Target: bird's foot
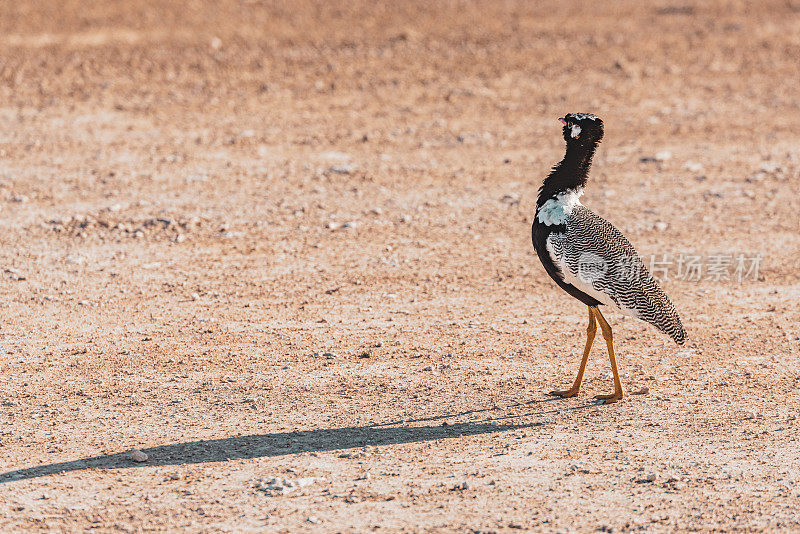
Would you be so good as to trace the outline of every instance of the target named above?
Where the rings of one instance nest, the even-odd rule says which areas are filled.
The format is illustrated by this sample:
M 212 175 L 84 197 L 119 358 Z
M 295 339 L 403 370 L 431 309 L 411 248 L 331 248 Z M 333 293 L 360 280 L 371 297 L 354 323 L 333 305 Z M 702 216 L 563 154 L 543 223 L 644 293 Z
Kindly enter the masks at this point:
M 579 392 L 579 388 L 572 388 L 568 390 L 558 391 L 552 391 L 547 394 L 553 396 L 557 396 L 563 398 L 568 398 L 577 396 Z
M 598 395 L 594 397 L 602 402 L 602 404 L 609 404 L 617 402 L 623 398 L 623 394 L 620 390 L 620 392 L 616 392 L 612 394 L 606 395 Z

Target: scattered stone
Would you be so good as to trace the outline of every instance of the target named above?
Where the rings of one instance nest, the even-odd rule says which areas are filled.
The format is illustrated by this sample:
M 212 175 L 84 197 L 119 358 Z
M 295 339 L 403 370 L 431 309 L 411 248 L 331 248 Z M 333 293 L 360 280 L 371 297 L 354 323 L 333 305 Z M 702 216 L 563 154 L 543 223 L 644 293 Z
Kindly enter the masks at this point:
M 654 224 L 654 228 L 659 231 L 665 231 L 668 227 L 668 223 L 667 223 L 663 221 L 658 221 Z
M 467 481 L 463 482 L 452 487 L 453 492 L 454 491 L 461 491 L 469 489 L 469 485 Z
M 336 229 L 340 228 L 341 224 L 337 222 L 331 221 L 330 221 L 325 224 L 325 228 L 332 230 L 336 230 Z
M 357 503 L 362 502 L 362 498 L 357 495 L 355 495 L 354 490 L 351 490 L 349 494 L 345 497 L 344 502 L 349 503 Z
M 646 156 L 641 158 L 640 161 L 645 163 L 650 162 L 663 162 L 671 159 L 672 155 L 671 151 L 660 151 L 652 156 Z
M 315 516 L 309 516 L 306 521 L 313 524 L 317 524 L 321 523 L 320 519 L 319 519 Z
M 255 482 L 254 486 L 257 491 L 261 491 L 270 495 L 286 495 L 314 484 L 320 479 L 314 477 L 294 478 L 270 477 L 262 480 L 260 479 Z
M 758 171 L 766 174 L 770 174 L 775 173 L 781 170 L 780 166 L 777 162 L 773 161 L 768 161 L 763 163 Z
M 334 165 L 328 169 L 329 172 L 337 174 L 351 174 L 357 170 L 357 165 L 350 163 L 346 163 L 344 164 Z
M 432 371 L 432 366 L 431 367 L 430 365 L 425 367 L 421 370 L 424 371 Z
M 351 221 L 344 223 L 343 228 L 353 229 L 357 228 L 361 226 L 361 223 L 358 221 Z
M 647 475 L 643 478 L 636 480 L 636 483 L 642 484 L 647 483 L 652 483 L 656 481 L 657 477 L 656 473 L 652 473 Z
M 148 461 L 149 457 L 148 455 L 140 450 L 134 450 L 130 455 L 130 459 L 135 462 L 140 463 Z
M 520 198 L 518 194 L 510 193 L 505 195 L 499 200 L 503 203 L 512 206 L 520 203 Z
M 681 478 L 674 475 L 667 475 L 664 484 L 666 488 L 678 491 L 685 489 L 687 485 Z
M 699 172 L 703 170 L 703 167 L 701 163 L 696 162 L 692 161 L 687 161 L 684 167 L 687 171 L 694 172 Z
M 637 391 L 630 393 L 633 395 L 647 395 L 649 392 L 649 388 L 645 386 L 643 387 Z
M 22 194 L 20 195 L 15 195 L 9 198 L 10 201 L 16 203 L 25 203 L 29 201 L 29 197 L 26 195 Z
M 27 279 L 26 275 L 20 271 L 14 268 L 8 268 L 3 271 L 7 278 L 16 281 L 23 281 Z

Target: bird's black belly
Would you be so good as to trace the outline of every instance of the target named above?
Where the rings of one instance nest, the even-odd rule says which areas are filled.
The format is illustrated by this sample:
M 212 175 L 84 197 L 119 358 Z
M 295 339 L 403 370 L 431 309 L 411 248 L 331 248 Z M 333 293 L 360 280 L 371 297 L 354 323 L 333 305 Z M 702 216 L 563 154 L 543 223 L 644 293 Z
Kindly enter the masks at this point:
M 554 232 L 562 233 L 566 233 L 566 225 L 544 225 L 535 218 L 532 227 L 532 238 L 533 246 L 540 260 L 549 276 L 565 291 L 588 306 L 595 307 L 603 304 L 600 301 L 581 291 L 574 286 L 563 281 L 558 268 L 554 263 L 546 246 L 546 242 L 549 235 Z

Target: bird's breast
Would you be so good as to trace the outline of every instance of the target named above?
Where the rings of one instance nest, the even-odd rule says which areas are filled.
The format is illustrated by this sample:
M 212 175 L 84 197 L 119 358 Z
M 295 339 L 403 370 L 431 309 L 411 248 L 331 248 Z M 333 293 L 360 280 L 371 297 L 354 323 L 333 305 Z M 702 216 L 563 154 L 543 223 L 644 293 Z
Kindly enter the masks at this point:
M 580 198 L 583 192 L 582 188 L 562 192 L 545 202 L 537 209 L 536 216 L 537 221 L 547 226 L 564 225 L 575 208 L 581 205 Z

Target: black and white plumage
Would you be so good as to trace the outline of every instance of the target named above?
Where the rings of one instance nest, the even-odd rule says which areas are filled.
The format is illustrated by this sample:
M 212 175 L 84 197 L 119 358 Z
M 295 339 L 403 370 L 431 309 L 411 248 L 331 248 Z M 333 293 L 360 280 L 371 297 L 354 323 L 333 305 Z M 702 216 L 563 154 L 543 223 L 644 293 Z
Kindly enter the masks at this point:
M 564 159 L 553 168 L 540 189 L 532 230 L 533 245 L 546 271 L 561 288 L 590 307 L 590 331 L 593 326 L 595 316 L 605 331 L 616 379 L 616 366 L 614 362 L 610 328 L 600 314 L 598 306 L 604 305 L 652 324 L 680 344 L 684 343 L 686 334 L 676 310 L 649 272 L 631 244 L 613 225 L 584 206 L 580 202 L 595 150 L 603 136 L 603 122 L 595 116 L 588 114 L 570 114 L 562 118 L 563 134 L 567 147 Z M 580 379 L 594 332 L 590 335 L 579 375 Z M 555 392 L 565 396 L 569 393 L 577 394 L 580 382 L 568 392 Z M 618 394 L 622 397 L 621 385 Z
M 577 205 L 565 222 L 566 232 L 551 232 L 547 238 L 546 247 L 563 280 L 599 302 L 625 314 L 646 321 L 674 339 L 679 345 L 684 343 L 686 334 L 675 308 L 649 272 L 631 244 L 614 226 L 582 205 Z

